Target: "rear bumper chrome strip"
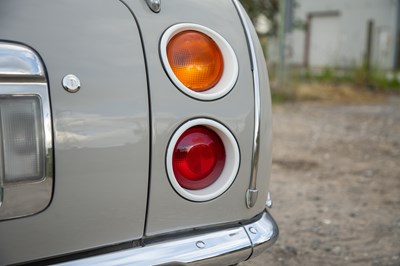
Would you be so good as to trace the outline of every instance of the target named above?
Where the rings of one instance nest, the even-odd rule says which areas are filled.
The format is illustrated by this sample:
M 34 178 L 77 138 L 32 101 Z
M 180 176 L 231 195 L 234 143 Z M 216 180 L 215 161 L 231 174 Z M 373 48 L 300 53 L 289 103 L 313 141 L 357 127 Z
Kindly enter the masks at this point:
M 278 227 L 273 219 L 265 209 L 256 221 L 232 228 L 190 236 L 186 235 L 181 237 L 177 236 L 175 239 L 157 242 L 144 246 L 82 259 L 59 264 L 58 265 L 132 265 L 205 265 L 231 265 L 248 259 L 258 255 L 263 251 L 274 243 L 278 237 Z

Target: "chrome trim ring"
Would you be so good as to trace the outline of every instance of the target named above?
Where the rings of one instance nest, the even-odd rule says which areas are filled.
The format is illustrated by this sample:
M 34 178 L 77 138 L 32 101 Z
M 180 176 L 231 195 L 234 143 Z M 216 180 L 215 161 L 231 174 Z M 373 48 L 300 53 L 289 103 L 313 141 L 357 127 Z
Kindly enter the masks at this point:
M 160 53 L 163 65 L 168 75 L 177 88 L 187 95 L 200 100 L 215 100 L 224 96 L 232 90 L 238 77 L 238 72 L 239 68 L 236 56 L 232 48 L 226 40 L 218 33 L 206 27 L 197 24 L 185 23 L 180 23 L 172 26 L 165 31 L 161 39 L 160 46 Z M 221 51 L 224 62 L 224 69 L 220 80 L 214 87 L 206 91 L 196 92 L 185 86 L 175 75 L 169 63 L 167 55 L 167 46 L 170 40 L 177 34 L 187 30 L 194 30 L 203 33 L 213 39 Z
M 196 119 L 190 120 L 179 127 L 172 137 L 167 148 L 166 163 L 167 172 L 169 180 L 175 191 L 183 197 L 189 200 L 199 202 L 213 199 L 224 193 L 231 185 L 235 179 L 239 168 L 240 158 L 239 147 L 232 133 L 223 125 L 211 119 L 200 118 Z M 214 131 L 221 139 L 224 145 L 226 157 L 224 169 L 216 181 L 208 187 L 198 190 L 191 190 L 183 188 L 176 179 L 173 169 L 172 162 L 173 152 L 176 144 L 179 138 L 184 132 L 190 128 L 199 125 L 206 126 Z
M 75 93 L 79 91 L 81 86 L 81 85 L 80 81 L 78 77 L 72 74 L 69 74 L 65 76 L 64 77 L 62 80 L 62 85 L 65 90 L 71 93 Z

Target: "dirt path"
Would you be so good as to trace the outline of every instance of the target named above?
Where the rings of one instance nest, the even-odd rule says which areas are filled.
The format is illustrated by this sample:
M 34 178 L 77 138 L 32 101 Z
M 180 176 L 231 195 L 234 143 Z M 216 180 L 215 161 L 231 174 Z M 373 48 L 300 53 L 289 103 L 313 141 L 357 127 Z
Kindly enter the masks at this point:
M 271 212 L 280 225 L 280 238 L 274 246 L 258 258 L 240 265 L 371 265 L 400 265 L 400 97 L 391 96 L 385 102 L 380 104 L 298 103 L 275 106 L 273 110 L 274 136 L 272 187 L 274 206 Z

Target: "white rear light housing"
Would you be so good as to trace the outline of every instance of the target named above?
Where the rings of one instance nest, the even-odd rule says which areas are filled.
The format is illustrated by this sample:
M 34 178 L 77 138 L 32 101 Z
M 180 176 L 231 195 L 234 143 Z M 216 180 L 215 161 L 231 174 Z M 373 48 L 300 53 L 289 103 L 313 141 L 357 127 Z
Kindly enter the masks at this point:
M 205 118 L 199 118 L 188 121 L 179 127 L 173 135 L 167 148 L 166 163 L 167 172 L 170 183 L 176 192 L 181 196 L 191 201 L 199 202 L 211 200 L 220 196 L 231 186 L 235 179 L 239 168 L 240 158 L 239 147 L 233 135 L 227 128 L 217 121 Z M 178 158 L 177 154 L 182 153 L 184 157 L 193 157 L 188 159 L 183 158 Z M 176 166 L 180 163 L 176 160 L 183 160 L 183 166 Z M 187 171 L 185 164 L 192 164 Z M 197 164 L 204 164 L 198 166 L 194 160 L 198 160 Z M 193 147 L 195 151 L 189 151 Z M 204 154 L 198 154 L 199 151 Z M 196 174 L 197 167 L 199 169 Z M 181 148 L 183 152 L 179 151 Z M 203 146 L 208 145 L 208 147 Z
M 201 25 L 189 23 L 181 23 L 169 27 L 164 33 L 160 42 L 160 54 L 163 65 L 170 79 L 178 89 L 187 95 L 195 99 L 207 101 L 216 100 L 223 97 L 232 90 L 237 80 L 239 67 L 236 55 L 230 44 L 218 33 L 211 29 Z

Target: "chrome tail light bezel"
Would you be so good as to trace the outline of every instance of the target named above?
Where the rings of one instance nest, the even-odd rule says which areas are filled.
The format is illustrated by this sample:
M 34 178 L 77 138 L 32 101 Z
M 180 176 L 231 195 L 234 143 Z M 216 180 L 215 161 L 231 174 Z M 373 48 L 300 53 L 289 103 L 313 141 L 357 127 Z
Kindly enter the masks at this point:
M 43 159 L 41 165 L 43 168 L 42 177 L 34 180 L 24 180 L 13 182 L 4 182 L 4 180 L 0 180 L 0 221 L 31 215 L 44 210 L 49 204 L 52 198 L 54 174 L 53 165 L 53 151 L 52 122 L 48 86 L 43 64 L 40 58 L 35 51 L 23 45 L 11 43 L 0 42 L 0 55 L 8 58 L 0 66 L 0 98 L 7 98 L 15 100 L 19 98 L 34 97 L 39 98 L 41 118 L 43 127 L 42 129 L 44 152 L 42 156 Z M 7 156 L 1 148 L 2 156 Z M 0 177 L 4 176 L 4 172 Z

